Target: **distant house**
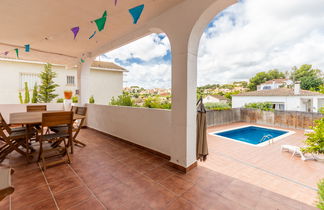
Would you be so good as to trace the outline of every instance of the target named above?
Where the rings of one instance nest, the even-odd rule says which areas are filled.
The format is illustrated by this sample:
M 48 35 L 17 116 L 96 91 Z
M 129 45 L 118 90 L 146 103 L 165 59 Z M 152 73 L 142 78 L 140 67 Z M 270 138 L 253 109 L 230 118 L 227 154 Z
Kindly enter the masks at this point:
M 273 104 L 273 108 L 277 110 L 301 111 L 308 112 L 318 112 L 319 108 L 324 106 L 324 94 L 319 93 L 300 89 L 300 84 L 295 84 L 294 89 L 284 88 L 257 91 L 247 92 L 232 96 L 232 107 L 237 108 L 244 107 L 244 105 L 249 103 L 264 102 L 269 102 Z
M 283 87 L 287 87 L 291 85 L 293 85 L 293 81 L 288 79 L 272 79 L 274 80 L 266 81 L 266 82 L 261 84 L 257 86 L 257 90 L 264 90 L 277 89 Z
M 19 103 L 18 94 L 20 92 L 24 93 L 24 84 L 27 82 L 31 94 L 35 84 L 40 85 L 41 81 L 40 82 L 39 74 L 43 71 L 45 63 L 41 62 L 20 60 L 14 59 L 0 58 L 0 73 L 5 76 L 0 77 L 0 104 L 15 104 Z M 123 68 L 115 64 L 110 62 L 94 61 L 90 69 L 90 80 L 89 93 L 94 97 L 96 104 L 107 104 L 112 98 L 122 94 L 123 82 L 123 73 L 128 71 Z M 53 64 L 52 70 L 57 73 L 57 77 L 53 81 L 60 86 L 56 88 L 55 93 L 59 95 L 58 98 L 64 98 L 63 94 L 65 90 L 71 90 L 74 94 L 77 89 L 77 68 L 66 68 L 65 66 Z
M 209 95 L 203 98 L 203 103 L 227 103 L 228 101 L 228 99 L 223 96 L 217 95 Z

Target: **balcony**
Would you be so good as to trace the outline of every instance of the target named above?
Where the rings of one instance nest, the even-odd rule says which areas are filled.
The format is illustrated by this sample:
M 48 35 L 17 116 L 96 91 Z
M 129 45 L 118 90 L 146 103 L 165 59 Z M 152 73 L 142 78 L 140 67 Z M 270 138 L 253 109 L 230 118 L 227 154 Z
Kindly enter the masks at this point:
M 152 151 L 162 151 L 170 142 L 161 143 L 161 137 L 152 138 L 161 134 L 153 129 L 158 125 L 147 127 L 148 116 L 159 117 L 159 122 L 163 124 L 168 118 L 170 111 L 160 110 L 135 109 L 124 107 L 113 107 L 97 105 L 90 105 L 88 125 L 97 129 L 86 128 L 81 130 L 78 139 L 87 144 L 85 148 L 75 147 L 71 165 L 64 164 L 50 168 L 43 173 L 37 163 L 27 164 L 25 158 L 14 152 L 2 163 L 14 168 L 13 181 L 15 192 L 0 203 L 0 209 L 26 209 L 26 205 L 31 209 L 202 209 L 270 209 L 274 208 L 283 209 L 312 209 L 316 196 L 316 182 L 322 175 L 324 168 L 323 164 L 313 161 L 301 161 L 299 157 L 291 158 L 291 153 L 280 153 L 280 144 L 286 144 L 298 145 L 304 137 L 302 130 L 290 129 L 297 133 L 271 145 L 261 148 L 257 148 L 235 142 L 231 142 L 212 136 L 208 135 L 209 153 L 208 160 L 204 163 L 198 163 L 197 167 L 186 173 L 180 171 L 171 167 L 167 150 L 160 153 Z M 108 116 L 113 117 L 120 114 L 131 115 L 134 120 L 141 115 L 134 130 L 124 128 L 136 122 L 121 119 L 110 125 Z M 109 130 L 113 124 L 114 134 L 119 136 L 123 133 L 133 142 L 127 142 L 103 133 L 96 130 Z M 248 123 L 232 123 L 227 125 L 220 125 L 209 128 L 207 132 L 212 132 L 244 125 Z M 166 134 L 162 138 L 167 138 L 169 128 L 165 127 L 159 131 Z M 144 133 L 145 129 L 147 134 L 139 137 L 137 133 Z M 145 141 L 152 137 L 149 147 Z M 151 149 L 146 149 L 139 145 L 143 145 Z

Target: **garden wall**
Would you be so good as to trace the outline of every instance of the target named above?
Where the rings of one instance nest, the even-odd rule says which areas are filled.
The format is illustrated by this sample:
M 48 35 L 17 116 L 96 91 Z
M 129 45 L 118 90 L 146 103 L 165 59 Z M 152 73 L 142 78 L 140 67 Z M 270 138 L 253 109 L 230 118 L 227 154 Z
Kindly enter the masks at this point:
M 308 112 L 288 111 L 263 111 L 255 109 L 238 108 L 234 109 L 221 111 L 207 111 L 207 123 L 208 127 L 236 122 L 243 122 L 254 123 L 264 125 L 277 126 L 285 128 L 306 129 L 314 125 L 314 120 L 324 117 L 324 115 L 317 113 Z

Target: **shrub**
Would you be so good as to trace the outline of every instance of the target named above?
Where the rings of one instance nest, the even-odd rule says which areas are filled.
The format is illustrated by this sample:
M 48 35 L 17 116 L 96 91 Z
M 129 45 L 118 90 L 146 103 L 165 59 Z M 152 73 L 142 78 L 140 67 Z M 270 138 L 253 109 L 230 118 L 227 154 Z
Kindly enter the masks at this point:
M 229 104 L 222 103 L 205 103 L 204 105 L 206 109 L 211 110 L 227 110 L 232 108 L 228 105 Z
M 22 105 L 23 103 L 23 101 L 21 92 L 19 92 L 19 100 Z
M 319 199 L 317 203 L 317 207 L 322 210 L 324 210 L 324 179 L 322 179 L 318 184 L 318 195 Z
M 96 103 L 95 102 L 95 100 L 93 96 L 92 95 L 89 99 L 89 103 L 92 104 Z
M 324 114 L 324 107 L 320 107 L 322 108 L 319 108 L 319 112 L 323 114 Z
M 148 108 L 163 109 L 171 109 L 171 103 L 167 102 L 169 101 L 162 102 L 160 98 L 158 97 L 148 97 L 145 101 L 143 106 Z
M 311 127 L 313 130 L 314 131 L 306 134 L 305 135 L 309 137 L 305 140 L 306 147 L 302 148 L 301 150 L 306 153 L 319 153 L 324 154 L 324 118 L 322 118 L 320 119 L 315 121 L 315 126 Z
M 30 102 L 30 98 L 28 84 L 27 82 L 24 83 L 25 87 L 25 96 L 24 103 L 27 104 Z
M 257 103 L 251 103 L 245 104 L 244 108 L 245 107 L 246 108 L 250 108 L 259 109 L 263 111 L 273 111 L 273 104 L 272 104 L 268 102 L 259 102 Z
M 130 96 L 128 94 L 125 94 L 118 96 L 116 100 L 113 96 L 112 98 L 109 104 L 109 105 L 120 106 L 134 106 L 134 103 Z
M 38 88 L 37 83 L 35 83 L 32 96 L 31 102 L 33 103 L 37 103 L 38 101 Z
M 74 96 L 70 99 L 72 99 L 72 103 L 78 103 L 78 96 Z
M 62 98 L 58 98 L 56 102 L 59 103 L 63 103 L 64 101 L 64 99 Z

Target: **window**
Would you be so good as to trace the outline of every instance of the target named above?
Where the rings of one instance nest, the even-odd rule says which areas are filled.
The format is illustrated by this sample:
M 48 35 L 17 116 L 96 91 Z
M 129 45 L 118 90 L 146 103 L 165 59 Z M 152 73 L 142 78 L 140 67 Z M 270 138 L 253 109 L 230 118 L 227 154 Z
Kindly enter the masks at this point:
M 19 87 L 21 90 L 25 88 L 25 82 L 27 82 L 28 86 L 29 89 L 33 89 L 36 82 L 38 86 L 40 83 L 40 81 L 39 74 L 33 73 L 20 73 L 20 87 Z
M 285 110 L 285 104 L 279 103 L 275 103 L 277 104 L 273 104 L 273 108 L 276 110 L 283 110 L 281 111 Z
M 75 76 L 67 76 L 67 85 L 69 85 L 74 86 L 75 84 Z
M 272 89 L 271 86 L 265 86 L 264 85 L 263 90 L 267 90 Z

